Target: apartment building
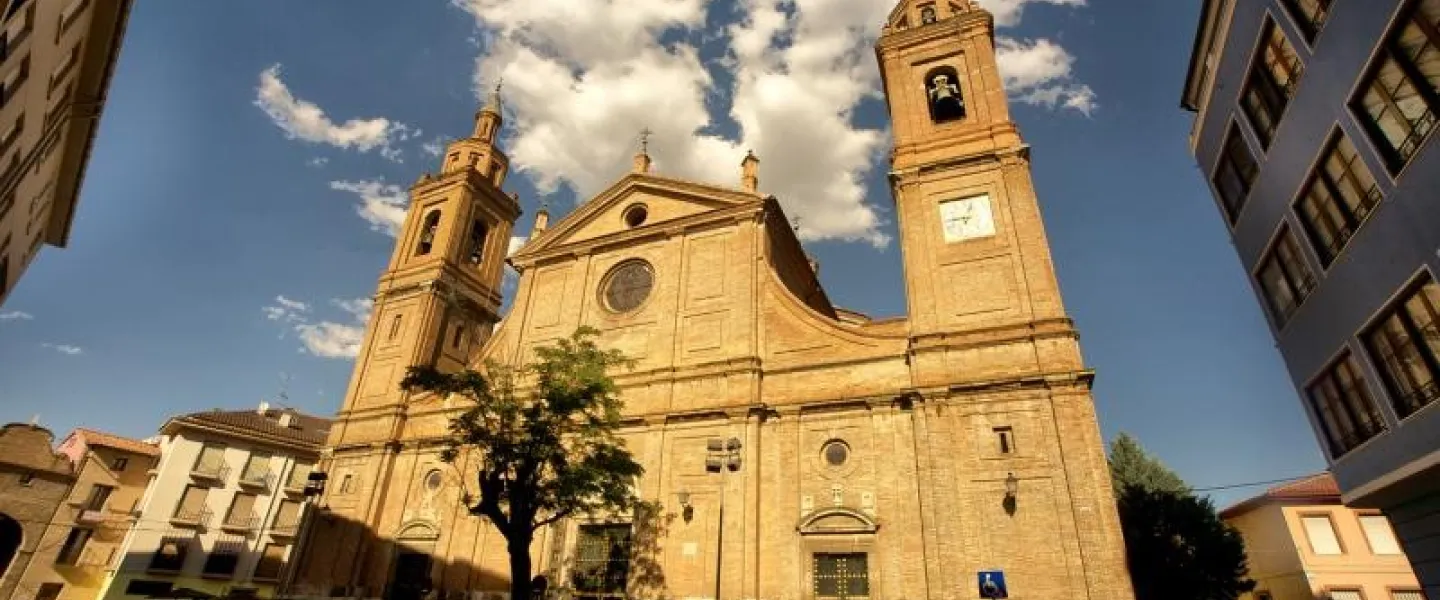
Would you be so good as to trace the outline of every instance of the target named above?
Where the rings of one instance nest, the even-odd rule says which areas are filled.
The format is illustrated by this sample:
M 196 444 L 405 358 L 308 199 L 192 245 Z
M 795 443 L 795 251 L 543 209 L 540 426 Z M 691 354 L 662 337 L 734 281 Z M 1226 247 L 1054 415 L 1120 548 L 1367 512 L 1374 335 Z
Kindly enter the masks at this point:
M 43 546 L 40 541 L 48 523 L 71 489 L 75 476 L 70 461 L 53 450 L 53 435 L 49 430 L 34 424 L 11 423 L 0 427 L 0 600 L 55 600 L 61 590 L 54 585 L 22 586 L 20 579 L 32 562 L 43 563 L 53 561 L 54 549 Z
M 172 418 L 161 429 L 158 441 L 162 456 L 138 509 L 138 520 L 125 539 L 118 567 L 99 596 L 108 600 L 171 594 L 178 596 L 245 596 L 272 597 L 300 532 L 306 481 L 319 456 L 330 421 L 285 409 L 275 409 L 262 402 L 257 410 L 201 412 Z
M 1440 393 L 1440 175 L 1440 155 L 1434 139 L 1440 107 L 1440 0 L 1205 0 L 1181 105 L 1195 113 L 1190 145 L 1268 319 L 1271 330 L 1347 505 L 1381 510 L 1393 524 L 1422 585 L 1432 598 L 1440 597 Z
M 156 445 L 88 429 L 76 429 L 62 441 L 56 452 L 69 459 L 76 475 L 65 501 L 57 507 L 39 538 L 40 553 L 30 563 L 20 579 L 20 590 L 36 590 L 34 597 L 40 600 L 94 600 L 120 552 L 121 545 L 134 520 L 134 512 L 146 489 L 150 471 L 157 463 L 160 453 Z M 25 600 L 32 597 L 20 592 L 11 600 Z
M 1250 577 L 1258 584 L 1245 600 L 1424 600 L 1423 593 L 1387 518 L 1374 509 L 1358 510 L 1344 506 L 1334 478 L 1328 473 L 1323 473 L 1278 486 L 1221 511 L 1222 518 L 1241 533 L 1246 546 Z
M 4 10 L 0 36 L 0 306 L 44 243 L 63 248 L 68 242 L 78 197 L 131 5 L 131 0 L 0 0 Z

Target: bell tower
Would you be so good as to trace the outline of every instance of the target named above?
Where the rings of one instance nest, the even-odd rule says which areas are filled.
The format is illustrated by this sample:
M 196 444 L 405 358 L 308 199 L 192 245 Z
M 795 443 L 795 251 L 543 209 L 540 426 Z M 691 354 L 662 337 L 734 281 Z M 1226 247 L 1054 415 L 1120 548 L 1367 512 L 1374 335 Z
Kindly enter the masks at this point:
M 521 212 L 517 200 L 501 191 L 509 161 L 496 142 L 503 120 L 498 85 L 476 115 L 472 134 L 447 145 L 439 175 L 423 174 L 410 189 L 411 203 L 388 266 L 380 278 L 373 311 L 341 416 L 348 412 L 403 402 L 398 387 L 409 366 L 427 364 L 443 370 L 462 369 L 486 342 L 499 318 L 503 269 L 512 227 Z
M 1029 150 L 1011 119 L 995 57 L 992 16 L 969 0 L 904 0 L 892 12 L 876 46 L 895 142 L 890 177 L 899 222 L 912 335 L 923 340 L 979 329 L 1036 324 L 1068 329 L 1029 171 Z

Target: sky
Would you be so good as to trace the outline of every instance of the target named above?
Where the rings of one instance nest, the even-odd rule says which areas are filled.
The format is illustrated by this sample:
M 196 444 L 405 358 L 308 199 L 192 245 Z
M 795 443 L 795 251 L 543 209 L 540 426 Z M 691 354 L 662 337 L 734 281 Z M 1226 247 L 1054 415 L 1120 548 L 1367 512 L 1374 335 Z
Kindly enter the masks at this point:
M 521 233 L 542 201 L 557 219 L 626 172 L 640 130 L 648 128 L 655 172 L 735 186 L 746 149 L 760 157 L 761 192 L 777 195 L 821 266 L 820 277 L 834 303 L 876 316 L 903 315 L 905 303 L 893 207 L 885 179 L 890 136 L 872 45 L 891 0 L 334 0 L 302 3 L 256 0 L 238 5 L 192 2 L 136 2 L 66 250 L 46 247 L 0 310 L 0 421 L 39 421 L 59 434 L 82 425 L 140 438 L 154 433 L 168 415 L 276 401 L 313 413 L 332 415 L 343 400 L 377 277 L 388 260 L 410 182 L 437 167 L 444 141 L 469 134 L 475 109 L 494 82 L 503 80 L 510 189 L 522 198 Z M 1299 476 L 1325 465 L 1213 201 L 1186 147 L 1191 115 L 1177 106 L 1201 0 L 980 0 L 997 15 L 997 54 L 1016 120 L 1032 149 L 1033 173 L 1067 309 L 1079 326 L 1086 360 L 1098 373 L 1094 393 L 1103 433 L 1129 432 L 1197 488 Z M 1221 505 L 1260 490 L 1245 488 L 1215 493 Z

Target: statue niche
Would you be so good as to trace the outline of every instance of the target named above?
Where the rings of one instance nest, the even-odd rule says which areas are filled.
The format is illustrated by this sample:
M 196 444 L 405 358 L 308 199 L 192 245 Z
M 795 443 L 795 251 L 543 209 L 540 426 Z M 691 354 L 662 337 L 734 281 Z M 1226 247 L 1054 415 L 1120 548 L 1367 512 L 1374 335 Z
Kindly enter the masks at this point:
M 928 72 L 924 78 L 927 92 L 927 98 L 931 119 L 936 123 L 941 123 L 963 119 L 966 115 L 965 105 L 959 85 L 959 78 L 956 69 L 946 66 L 935 68 Z

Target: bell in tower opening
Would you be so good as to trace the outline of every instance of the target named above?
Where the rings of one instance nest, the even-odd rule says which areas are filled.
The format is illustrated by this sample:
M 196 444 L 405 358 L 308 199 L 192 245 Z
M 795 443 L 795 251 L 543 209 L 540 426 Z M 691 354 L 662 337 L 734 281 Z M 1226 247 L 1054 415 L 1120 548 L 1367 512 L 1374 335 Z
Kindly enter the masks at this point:
M 939 123 L 963 119 L 966 115 L 964 101 L 958 83 L 959 79 L 955 70 L 950 67 L 940 67 L 929 72 L 925 77 L 930 114 L 933 122 Z

